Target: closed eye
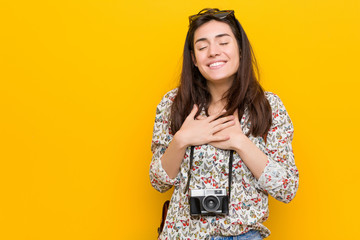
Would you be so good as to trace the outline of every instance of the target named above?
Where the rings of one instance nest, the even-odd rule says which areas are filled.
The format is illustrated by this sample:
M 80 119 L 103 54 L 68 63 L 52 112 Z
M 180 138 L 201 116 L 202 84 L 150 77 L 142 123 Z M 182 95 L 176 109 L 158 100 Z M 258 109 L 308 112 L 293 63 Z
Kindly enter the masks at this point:
M 220 45 L 227 45 L 229 43 L 227 42 L 222 42 L 224 43 L 220 43 Z

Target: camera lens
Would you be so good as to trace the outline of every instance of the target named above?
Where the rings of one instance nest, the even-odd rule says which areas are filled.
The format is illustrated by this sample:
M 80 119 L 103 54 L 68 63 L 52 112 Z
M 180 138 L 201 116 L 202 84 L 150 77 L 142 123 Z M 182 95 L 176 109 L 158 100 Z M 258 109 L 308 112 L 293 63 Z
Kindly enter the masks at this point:
M 215 196 L 208 196 L 203 199 L 203 206 L 206 211 L 210 212 L 214 212 L 219 209 L 220 204 L 219 199 Z

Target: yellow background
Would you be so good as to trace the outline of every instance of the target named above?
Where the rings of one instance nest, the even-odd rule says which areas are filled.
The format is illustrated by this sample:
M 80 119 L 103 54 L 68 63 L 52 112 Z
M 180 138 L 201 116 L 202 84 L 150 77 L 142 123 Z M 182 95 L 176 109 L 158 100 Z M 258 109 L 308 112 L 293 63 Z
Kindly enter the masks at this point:
M 151 156 L 150 146 L 156 107 L 164 93 L 176 86 L 181 66 L 181 56 L 188 23 L 187 17 L 206 7 L 218 7 L 222 9 L 234 9 L 252 44 L 260 66 L 261 82 L 266 90 L 277 93 L 285 104 L 295 126 L 294 151 L 300 174 L 300 188 L 294 200 L 288 205 L 270 199 L 270 218 L 265 224 L 273 232 L 268 239 L 356 239 L 359 220 L 359 111 L 360 1 L 310 0 L 293 1 L 241 0 L 130 1 L 112 0 L 38 0 L 30 1 L 0 0 L 0 239 L 58 240 L 69 239 L 83 240 L 140 239 L 155 239 L 162 203 L 172 193 L 160 194 L 150 186 L 148 173 Z

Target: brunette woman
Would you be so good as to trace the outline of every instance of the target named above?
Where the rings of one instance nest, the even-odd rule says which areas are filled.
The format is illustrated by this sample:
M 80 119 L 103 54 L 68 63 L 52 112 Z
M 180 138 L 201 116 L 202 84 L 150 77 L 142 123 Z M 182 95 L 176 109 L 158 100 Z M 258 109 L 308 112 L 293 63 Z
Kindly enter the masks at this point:
M 166 94 L 157 107 L 152 143 L 153 156 L 150 167 L 150 180 L 154 188 L 163 193 L 175 186 L 164 227 L 159 239 L 263 239 L 271 233 L 262 223 L 269 217 L 268 202 L 268 195 L 286 203 L 290 202 L 295 196 L 298 186 L 299 177 L 292 149 L 293 125 L 281 99 L 273 93 L 264 91 L 258 82 L 256 62 L 248 38 L 232 10 L 205 9 L 191 17 L 183 54 L 183 64 L 180 85 Z

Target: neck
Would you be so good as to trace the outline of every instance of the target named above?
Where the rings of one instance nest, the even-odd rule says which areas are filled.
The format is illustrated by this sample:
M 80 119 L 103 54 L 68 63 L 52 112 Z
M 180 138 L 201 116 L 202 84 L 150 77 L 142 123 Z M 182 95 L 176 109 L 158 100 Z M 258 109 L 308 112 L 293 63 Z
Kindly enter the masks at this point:
M 226 103 L 226 99 L 223 99 L 224 94 L 228 91 L 232 84 L 232 81 L 230 80 L 227 81 L 219 82 L 216 83 L 207 81 L 209 82 L 207 83 L 212 99 L 210 104 L 216 104 L 216 106 L 220 102 L 224 104 Z

